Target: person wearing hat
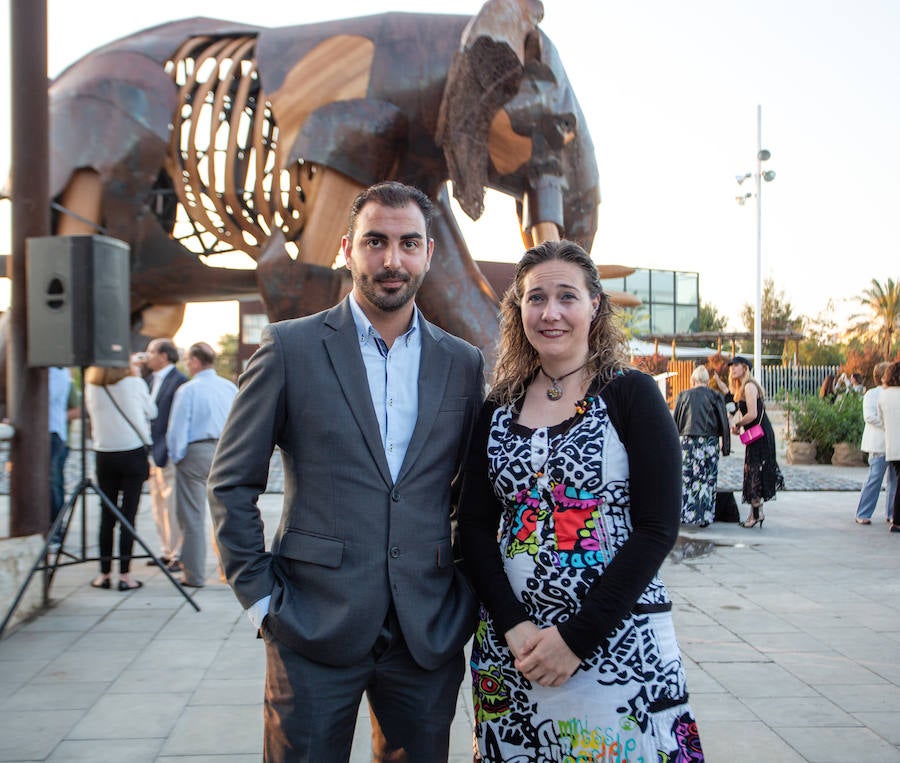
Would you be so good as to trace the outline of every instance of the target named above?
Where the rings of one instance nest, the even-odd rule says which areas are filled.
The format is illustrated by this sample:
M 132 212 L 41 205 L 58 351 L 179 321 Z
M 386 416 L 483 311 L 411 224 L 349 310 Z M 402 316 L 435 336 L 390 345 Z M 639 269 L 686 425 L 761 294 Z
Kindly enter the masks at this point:
M 746 528 L 762 527 L 765 516 L 762 510 L 762 502 L 774 500 L 776 491 L 784 488 L 784 481 L 776 460 L 774 430 L 765 411 L 764 391 L 752 375 L 752 362 L 745 357 L 735 356 L 729 364 L 729 383 L 737 408 L 732 425 L 732 433 L 739 434 L 744 430 L 760 424 L 764 436 L 746 444 L 741 502 L 751 504 L 751 514 L 741 525 Z

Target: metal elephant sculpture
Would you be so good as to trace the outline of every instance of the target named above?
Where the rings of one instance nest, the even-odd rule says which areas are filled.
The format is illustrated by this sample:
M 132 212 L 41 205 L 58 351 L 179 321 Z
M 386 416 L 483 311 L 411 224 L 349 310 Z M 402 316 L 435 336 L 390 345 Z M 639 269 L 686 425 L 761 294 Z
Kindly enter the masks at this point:
M 584 119 L 554 46 L 538 27 L 544 8 L 534 0 L 489 0 L 476 17 L 391 13 L 311 25 L 272 29 L 199 18 L 157 26 L 99 48 L 64 71 L 51 85 L 51 192 L 54 198 L 54 233 L 65 235 L 104 232 L 131 245 L 131 299 L 134 329 L 147 336 L 171 335 L 179 327 L 185 302 L 261 293 L 271 321 L 311 313 L 336 303 L 349 289 L 349 275 L 335 264 L 352 197 L 369 184 L 390 177 L 422 188 L 435 202 L 435 258 L 417 302 L 431 320 L 481 347 L 490 361 L 497 330 L 497 298 L 470 255 L 450 208 L 447 179 L 463 210 L 474 219 L 481 215 L 486 187 L 514 196 L 524 243 L 565 236 L 590 248 L 596 229 L 599 191 L 593 148 Z M 243 253 L 248 269 L 214 267 L 230 253 Z

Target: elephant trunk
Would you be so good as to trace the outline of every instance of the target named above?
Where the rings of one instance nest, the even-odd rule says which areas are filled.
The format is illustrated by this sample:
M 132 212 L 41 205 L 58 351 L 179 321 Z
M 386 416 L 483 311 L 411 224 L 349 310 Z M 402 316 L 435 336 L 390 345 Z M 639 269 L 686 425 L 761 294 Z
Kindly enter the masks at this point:
M 450 209 L 448 195 L 445 187 L 437 197 L 432 224 L 432 235 L 436 242 L 429 272 L 418 292 L 416 302 L 427 318 L 448 332 L 464 339 L 481 349 L 486 361 L 486 374 L 490 375 L 496 356 L 496 345 L 498 337 L 498 298 L 472 258 Z
M 542 179 L 526 192 L 522 206 L 521 217 L 523 239 L 529 247 L 547 241 L 565 238 L 576 242 L 589 252 L 597 229 L 597 210 L 599 195 L 595 186 L 581 193 L 566 192 L 561 177 L 550 176 Z

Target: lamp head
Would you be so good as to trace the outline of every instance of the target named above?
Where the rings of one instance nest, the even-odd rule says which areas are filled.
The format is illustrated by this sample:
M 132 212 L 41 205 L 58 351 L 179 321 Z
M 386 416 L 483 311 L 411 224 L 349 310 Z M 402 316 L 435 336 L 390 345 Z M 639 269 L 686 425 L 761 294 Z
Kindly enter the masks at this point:
M 776 174 L 774 171 L 766 171 L 762 176 L 766 182 L 770 182 L 775 179 Z
M 767 149 L 763 149 L 758 152 L 758 159 L 761 161 L 766 161 L 771 158 L 771 154 Z

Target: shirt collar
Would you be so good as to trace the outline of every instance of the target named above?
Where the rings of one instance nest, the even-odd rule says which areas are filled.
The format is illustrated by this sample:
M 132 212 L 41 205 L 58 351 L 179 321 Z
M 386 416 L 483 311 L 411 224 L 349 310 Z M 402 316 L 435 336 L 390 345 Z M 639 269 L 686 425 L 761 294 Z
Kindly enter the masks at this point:
M 365 315 L 362 309 L 359 305 L 354 293 L 351 291 L 349 295 L 349 302 L 354 322 L 356 329 L 356 333 L 362 346 L 375 338 L 381 339 L 380 335 Z M 397 339 L 404 341 L 406 345 L 409 345 L 419 327 L 419 312 L 418 307 L 414 305 L 413 315 L 408 330 Z
M 175 367 L 175 365 L 170 363 L 163 368 L 157 371 L 153 372 L 153 377 L 160 380 L 160 381 L 168 375 Z

